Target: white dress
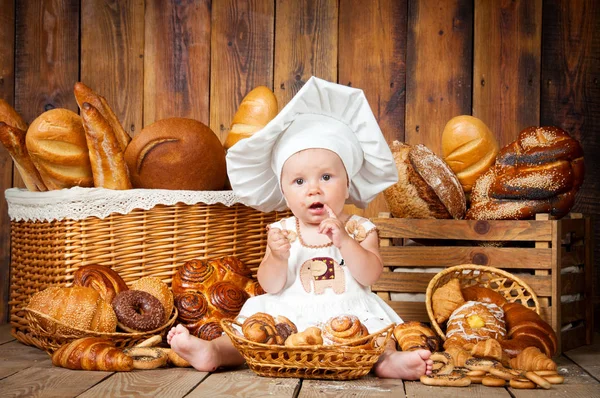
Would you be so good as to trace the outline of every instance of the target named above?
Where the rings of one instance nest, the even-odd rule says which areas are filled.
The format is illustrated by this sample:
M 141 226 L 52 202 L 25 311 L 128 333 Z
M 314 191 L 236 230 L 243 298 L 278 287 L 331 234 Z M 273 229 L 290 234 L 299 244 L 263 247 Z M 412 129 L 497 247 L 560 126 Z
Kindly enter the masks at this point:
M 398 324 L 403 322 L 392 308 L 388 305 L 367 286 L 363 286 L 354 279 L 346 266 L 338 248 L 332 244 L 317 246 L 310 246 L 303 243 L 298 233 L 298 225 L 296 217 L 290 217 L 271 224 L 270 227 L 289 231 L 288 238 L 291 242 L 287 281 L 283 289 L 278 294 L 266 294 L 250 298 L 245 303 L 239 314 L 240 321 L 258 312 L 264 312 L 274 316 L 282 315 L 294 322 L 300 331 L 327 321 L 331 317 L 344 314 L 356 315 L 372 334 L 392 323 Z M 370 233 L 376 230 L 376 226 L 368 219 L 353 215 L 346 224 L 346 231 L 356 240 L 360 242 Z

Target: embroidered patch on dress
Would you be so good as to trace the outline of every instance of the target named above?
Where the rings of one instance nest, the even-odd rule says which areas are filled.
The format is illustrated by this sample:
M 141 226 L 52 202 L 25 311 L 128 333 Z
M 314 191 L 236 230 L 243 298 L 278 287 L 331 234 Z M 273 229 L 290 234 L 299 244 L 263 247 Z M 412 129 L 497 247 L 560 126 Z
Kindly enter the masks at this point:
M 366 238 L 367 234 L 365 227 L 356 220 L 353 219 L 347 222 L 346 227 L 345 227 L 348 234 L 354 239 L 359 242 L 361 242 Z
M 305 292 L 310 293 L 314 289 L 314 294 L 323 294 L 326 288 L 332 288 L 336 294 L 341 294 L 345 292 L 345 274 L 340 265 L 334 259 L 327 257 L 318 257 L 306 261 L 301 267 L 300 272 L 300 279 Z

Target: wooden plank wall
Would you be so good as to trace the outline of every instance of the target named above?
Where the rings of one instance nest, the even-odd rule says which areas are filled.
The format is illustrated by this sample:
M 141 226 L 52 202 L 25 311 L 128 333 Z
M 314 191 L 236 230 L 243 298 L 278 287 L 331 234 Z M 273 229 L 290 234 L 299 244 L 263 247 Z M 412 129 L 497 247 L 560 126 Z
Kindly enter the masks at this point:
M 72 91 L 74 83 L 81 80 L 106 97 L 132 137 L 153 121 L 172 116 L 192 117 L 206 123 L 223 141 L 235 110 L 246 93 L 259 84 L 273 89 L 282 108 L 311 75 L 363 89 L 388 141 L 397 140 L 424 144 L 440 154 L 440 135 L 446 122 L 457 114 L 472 114 L 484 120 L 503 145 L 513 141 L 521 129 L 534 124 L 562 126 L 580 140 L 585 150 L 587 175 L 574 210 L 596 217 L 600 215 L 598 196 L 600 113 L 600 34 L 600 6 L 596 0 L 369 0 L 252 0 L 185 0 L 171 3 L 158 0 L 0 0 L 0 97 L 12 104 L 28 123 L 44 111 L 58 106 L 78 111 Z M 0 198 L 0 321 L 7 322 L 10 262 L 10 228 L 5 197 Z M 6 151 L 0 147 L 0 189 L 24 186 Z M 381 196 L 360 214 L 371 216 L 387 209 Z M 594 281 L 598 292 L 600 250 L 596 244 Z M 595 222 L 594 236 L 600 242 L 600 229 Z

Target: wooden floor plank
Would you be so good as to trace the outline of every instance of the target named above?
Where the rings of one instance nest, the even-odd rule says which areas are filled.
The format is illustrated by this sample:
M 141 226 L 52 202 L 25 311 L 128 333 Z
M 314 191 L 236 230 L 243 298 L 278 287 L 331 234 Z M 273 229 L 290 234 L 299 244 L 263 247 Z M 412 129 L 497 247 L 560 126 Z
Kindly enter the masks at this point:
M 3 379 L 23 370 L 33 366 L 40 368 L 47 368 L 52 366 L 49 355 L 43 351 L 33 347 L 27 346 L 15 340 L 4 344 L 0 344 L 0 379 Z
M 0 344 L 2 344 L 15 340 L 15 339 L 11 334 L 10 332 L 11 328 L 10 324 L 3 324 L 5 325 L 0 325 Z
M 90 371 L 76 371 L 55 367 L 47 367 L 41 368 L 35 367 L 31 367 L 10 376 L 0 380 L 0 389 L 2 397 L 58 397 L 62 398 L 69 397 L 75 397 L 110 375 L 110 372 Z
M 199 372 L 191 368 L 162 368 L 164 369 L 144 370 L 138 370 L 130 372 L 119 372 L 114 374 L 106 380 L 94 386 L 79 397 L 135 396 L 138 397 L 154 397 L 161 396 L 173 398 L 184 396 L 206 377 L 207 372 Z
M 564 355 L 583 368 L 598 380 L 600 380 L 600 333 L 595 333 L 594 336 L 593 344 L 584 346 L 565 352 Z
M 230 370 L 214 373 L 209 376 L 190 393 L 186 398 L 205 397 L 211 397 L 211 398 L 236 396 L 249 398 L 270 396 L 281 397 L 293 397 L 295 390 L 299 383 L 299 379 L 289 378 L 271 378 L 261 377 L 257 375 L 248 368 L 244 368 L 237 370 Z
M 600 383 L 569 359 L 563 356 L 555 359 L 558 367 L 557 369 L 558 373 L 564 376 L 565 380 L 564 384 L 554 385 L 548 390 L 544 390 L 539 388 L 534 390 L 521 390 L 509 388 L 516 398 L 536 398 L 559 397 L 580 398 L 600 397 Z
M 411 398 L 429 398 L 433 397 L 438 398 L 452 398 L 466 396 L 470 397 L 501 398 L 510 398 L 510 393 L 504 388 L 494 387 L 487 387 L 480 384 L 473 384 L 467 387 L 451 387 L 427 386 L 417 381 L 405 382 L 406 393 L 406 397 Z
M 368 375 L 360 379 L 349 381 L 306 380 L 304 380 L 298 398 L 321 397 L 336 397 L 345 396 L 360 397 L 378 398 L 387 397 L 404 397 L 404 386 L 402 380 L 394 379 L 381 379 Z

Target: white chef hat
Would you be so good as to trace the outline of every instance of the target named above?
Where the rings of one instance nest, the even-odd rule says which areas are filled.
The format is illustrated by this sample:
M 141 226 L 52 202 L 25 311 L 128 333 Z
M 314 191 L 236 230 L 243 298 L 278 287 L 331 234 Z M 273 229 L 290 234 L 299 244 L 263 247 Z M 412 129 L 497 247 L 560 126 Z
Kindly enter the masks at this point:
M 232 188 L 243 203 L 262 211 L 284 210 L 287 206 L 280 187 L 281 171 L 286 160 L 295 153 L 307 149 L 321 148 L 333 151 L 341 158 L 349 178 L 349 198 L 347 202 L 363 208 L 383 190 L 397 182 L 398 177 L 394 159 L 362 90 L 329 82 L 312 76 L 284 108 L 265 127 L 248 138 L 241 140 L 229 149 L 227 155 L 227 170 Z

